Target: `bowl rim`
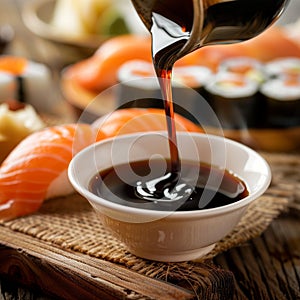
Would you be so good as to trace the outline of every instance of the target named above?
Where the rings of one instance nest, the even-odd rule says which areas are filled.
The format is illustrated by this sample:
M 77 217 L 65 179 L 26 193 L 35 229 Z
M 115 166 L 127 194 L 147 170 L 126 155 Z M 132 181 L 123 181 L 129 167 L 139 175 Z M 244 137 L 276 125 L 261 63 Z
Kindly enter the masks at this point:
M 261 185 L 261 187 L 246 197 L 236 202 L 226 205 L 214 208 L 186 211 L 163 211 L 146 209 L 131 207 L 109 201 L 99 197 L 80 184 L 76 179 L 74 171 L 77 163 L 84 154 L 104 144 L 112 142 L 116 137 L 106 139 L 95 143 L 83 149 L 72 158 L 68 168 L 68 177 L 75 190 L 90 202 L 101 206 L 102 207 L 123 213 L 128 213 L 140 216 L 166 217 L 173 219 L 199 218 L 215 216 L 232 212 L 247 206 L 252 202 L 257 199 L 266 191 L 270 184 L 272 175 L 270 166 L 267 162 L 259 153 L 247 146 L 239 142 L 224 137 L 211 134 L 191 132 L 177 132 L 177 135 L 181 135 L 188 134 L 192 136 L 205 136 L 209 138 L 218 140 L 222 139 L 226 142 L 240 148 L 261 161 L 266 171 L 264 181 Z M 142 133 L 133 133 L 131 134 L 125 134 L 117 137 L 119 139 L 129 139 Z M 149 132 L 143 132 L 142 135 L 152 135 L 163 131 L 151 131 Z
M 68 35 L 63 33 L 57 28 L 39 18 L 38 13 L 39 9 L 46 5 L 50 3 L 54 3 L 58 0 L 32 0 L 27 2 L 23 5 L 21 14 L 23 21 L 27 28 L 35 34 L 40 37 L 51 41 L 60 43 L 70 45 L 88 48 L 93 48 L 97 49 L 104 41 L 112 36 L 102 36 L 94 34 L 89 34 L 74 36 L 76 35 Z

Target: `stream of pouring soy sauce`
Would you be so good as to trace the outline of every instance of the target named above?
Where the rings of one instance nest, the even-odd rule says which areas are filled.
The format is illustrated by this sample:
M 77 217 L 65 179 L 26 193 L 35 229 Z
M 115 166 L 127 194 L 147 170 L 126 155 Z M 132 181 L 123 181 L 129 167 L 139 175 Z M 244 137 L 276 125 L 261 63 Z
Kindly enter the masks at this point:
M 224 172 L 214 167 L 180 160 L 177 143 L 172 92 L 172 72 L 174 64 L 181 56 L 181 51 L 189 39 L 193 25 L 193 0 L 185 0 L 184 4 L 171 0 L 156 1 L 152 9 L 152 24 L 151 28 L 152 42 L 152 56 L 156 74 L 160 84 L 164 103 L 167 123 L 170 158 L 167 162 L 165 172 L 161 173 L 161 161 L 152 161 L 150 167 L 150 161 L 134 162 L 130 165 L 132 172 L 128 172 L 128 164 L 115 166 L 96 175 L 91 184 L 91 190 L 105 199 L 128 206 L 158 210 L 194 210 L 228 204 L 239 200 L 246 196 L 248 192 L 244 183 L 229 172 Z M 206 184 L 211 171 L 215 178 L 221 179 L 220 189 L 216 187 L 207 188 Z M 125 174 L 126 182 L 124 182 L 117 174 Z M 202 197 L 205 193 L 204 203 Z
M 188 40 L 192 28 L 193 12 L 193 0 L 186 0 L 184 7 L 173 1 L 157 1 L 152 10 L 152 26 L 151 30 L 152 42 L 152 57 L 155 70 L 161 89 L 167 123 L 170 157 L 170 164 L 169 169 L 161 179 L 157 181 L 155 192 L 153 196 L 154 200 L 164 198 L 166 189 L 168 190 L 168 193 L 179 184 L 180 179 L 181 163 L 178 150 L 177 143 L 173 101 L 172 90 L 172 72 L 174 63 L 179 59 L 178 54 Z M 193 192 L 193 188 L 186 183 L 181 181 L 180 183 L 181 189 L 176 191 L 177 197 L 179 192 L 184 199 Z M 147 192 L 149 183 L 145 183 Z M 144 197 L 137 191 L 137 196 Z
M 174 63 L 179 59 L 178 54 L 188 40 L 192 28 L 193 12 L 193 2 L 191 0 L 186 1 L 184 6 L 173 3 L 173 5 L 168 4 L 168 1 L 157 2 L 157 4 L 153 7 L 152 16 L 153 25 L 151 29 L 152 43 L 152 58 L 157 77 L 159 81 L 163 98 L 167 124 L 171 162 L 171 172 L 175 173 L 180 171 L 180 160 L 177 145 L 176 132 L 174 116 L 174 112 L 172 92 L 172 71 Z
M 196 32 L 199 37 L 198 41 L 193 45 L 189 45 L 188 49 L 183 48 L 191 37 L 193 27 L 194 15 L 194 0 L 188 0 L 181 1 L 169 0 L 156 1 L 148 0 L 143 1 L 137 0 L 131 0 L 135 5 L 141 19 L 145 21 L 145 15 L 151 15 L 151 26 L 146 22 L 144 22 L 151 33 L 152 39 L 152 55 L 154 67 L 161 86 L 167 120 L 171 159 L 171 171 L 174 173 L 180 171 L 180 160 L 178 155 L 172 96 L 171 82 L 173 65 L 183 55 L 195 50 L 205 45 L 237 42 L 251 39 L 263 31 L 279 17 L 289 0 L 213 0 L 199 0 L 201 17 L 197 16 L 203 21 L 198 24 L 201 28 Z
M 151 33 L 152 39 L 152 55 L 155 71 L 160 84 L 163 98 L 167 123 L 170 158 L 166 163 L 166 170 L 161 171 L 162 160 L 152 161 L 150 165 L 150 160 L 132 162 L 128 170 L 128 163 L 112 167 L 97 174 L 91 181 L 90 188 L 93 193 L 118 204 L 146 209 L 179 211 L 186 210 L 193 210 L 217 207 L 238 201 L 249 195 L 245 183 L 229 171 L 220 169 L 216 167 L 199 163 L 199 165 L 189 161 L 180 160 L 177 143 L 172 94 L 172 72 L 175 62 L 186 54 L 203 46 L 221 43 L 228 43 L 246 40 L 252 38 L 260 33 L 265 29 L 278 17 L 289 0 L 200 0 L 203 21 L 200 29 L 192 32 L 194 17 L 194 0 L 177 1 L 173 0 L 132 0 L 139 15 Z M 211 173 L 213 178 L 221 181 L 207 186 L 207 180 Z M 147 19 L 150 13 L 152 22 Z M 118 176 L 123 173 L 125 177 Z
M 158 205 L 157 210 L 164 203 L 171 204 L 174 199 L 181 202 L 179 209 L 198 209 L 204 188 L 198 181 L 195 187 L 188 183 L 190 178 L 183 179 L 183 174 L 188 163 L 180 160 L 177 143 L 172 94 L 172 72 L 175 62 L 184 55 L 205 45 L 247 40 L 262 32 L 267 27 L 279 16 L 288 0 L 245 0 L 241 1 L 223 0 L 200 0 L 200 27 L 192 33 L 194 17 L 194 0 L 177 1 L 173 0 L 154 1 L 150 0 L 132 0 L 141 18 L 151 33 L 152 39 L 152 55 L 155 71 L 160 84 L 165 110 L 167 125 L 170 156 L 170 162 L 165 173 L 144 182 L 134 182 L 132 187 L 114 180 L 117 177 L 113 175 L 111 180 L 107 181 L 109 187 L 115 186 L 118 191 L 121 184 L 120 200 L 129 193 L 128 202 L 151 202 Z M 222 183 L 226 191 L 231 190 L 229 198 L 233 201 L 243 198 L 247 192 L 244 184 L 235 178 L 223 176 L 230 179 L 231 184 L 225 184 L 226 180 Z M 144 162 L 141 170 L 145 169 L 148 162 Z M 199 40 L 194 41 L 195 35 L 199 35 Z M 146 19 L 151 15 L 151 23 Z M 107 172 L 103 177 L 109 178 Z M 196 166 L 188 166 L 189 170 Z M 134 194 L 130 194 L 133 186 Z M 213 189 L 212 195 L 218 191 Z

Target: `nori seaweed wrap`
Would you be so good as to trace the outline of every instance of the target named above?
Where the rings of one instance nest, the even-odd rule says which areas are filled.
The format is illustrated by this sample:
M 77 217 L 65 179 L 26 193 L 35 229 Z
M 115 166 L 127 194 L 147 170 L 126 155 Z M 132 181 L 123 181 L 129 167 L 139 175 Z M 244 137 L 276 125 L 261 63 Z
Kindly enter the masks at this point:
M 206 87 L 206 89 L 209 94 L 209 100 L 221 124 L 224 129 L 243 129 L 251 127 L 258 127 L 261 121 L 260 116 L 257 112 L 257 108 L 259 99 L 258 96 L 259 84 L 256 82 L 244 76 L 225 72 L 216 74 L 214 79 Z
M 267 111 L 266 115 L 268 127 L 281 128 L 291 127 L 300 125 L 300 76 L 281 76 L 281 77 L 270 80 L 263 84 L 260 89 L 261 94 L 265 97 L 265 101 L 267 105 Z

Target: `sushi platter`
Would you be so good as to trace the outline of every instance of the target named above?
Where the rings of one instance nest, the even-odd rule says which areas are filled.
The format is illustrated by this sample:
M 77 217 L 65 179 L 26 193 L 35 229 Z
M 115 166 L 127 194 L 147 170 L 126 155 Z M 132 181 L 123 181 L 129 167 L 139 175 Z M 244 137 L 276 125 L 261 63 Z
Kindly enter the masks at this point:
M 207 132 L 221 134 L 244 143 L 258 150 L 279 152 L 284 151 L 299 151 L 300 118 L 300 46 L 290 32 L 296 32 L 292 26 L 290 30 L 274 27 L 253 40 L 238 44 L 205 47 L 183 58 L 174 69 L 174 83 L 178 79 L 185 89 L 180 89 L 174 85 L 173 92 L 178 99 L 179 106 L 188 111 L 197 119 L 201 114 L 201 107 L 199 97 L 204 99 L 214 112 L 220 124 L 217 128 L 208 122 L 203 125 L 200 117 L 200 123 Z M 95 118 L 118 108 L 126 106 L 131 100 L 149 99 L 146 101 L 136 101 L 129 105 L 156 107 L 162 107 L 163 103 L 152 99 L 161 99 L 158 83 L 153 83 L 154 74 L 150 56 L 147 49 L 141 48 L 137 59 L 130 51 L 130 44 L 137 45 L 133 37 L 127 37 L 128 46 L 124 46 L 124 40 L 113 39 L 99 48 L 95 54 L 87 59 L 70 66 L 63 72 L 61 84 L 63 94 L 67 101 L 77 112 L 79 116 L 85 114 Z M 102 59 L 101 49 L 112 49 L 111 58 Z M 185 74 L 176 78 L 176 70 L 185 69 Z M 95 69 L 91 76 L 85 76 L 85 70 Z M 110 82 L 96 79 L 104 77 L 110 78 Z M 149 39 L 144 44 L 150 45 Z M 286 45 L 281 48 L 277 45 Z M 123 51 L 128 51 L 125 56 Z M 202 71 L 197 70 L 202 67 Z

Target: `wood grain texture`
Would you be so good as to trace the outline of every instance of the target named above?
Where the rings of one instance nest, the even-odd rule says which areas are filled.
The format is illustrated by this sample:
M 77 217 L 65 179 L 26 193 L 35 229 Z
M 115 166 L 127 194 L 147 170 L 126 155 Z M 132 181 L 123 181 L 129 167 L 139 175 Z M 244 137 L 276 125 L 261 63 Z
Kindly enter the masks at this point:
M 234 299 L 243 299 L 256 300 L 260 299 L 267 300 L 293 300 L 300 299 L 300 223 L 300 219 L 290 214 L 285 215 L 273 222 L 267 230 L 262 236 L 252 240 L 240 247 L 231 249 L 231 250 L 215 258 L 215 263 L 233 272 L 235 276 L 235 281 L 236 289 Z
M 1 228 L 0 233 L 0 238 L 2 245 L 0 248 L 0 273 L 7 276 L 17 282 L 29 287 L 40 287 L 46 294 L 63 299 L 166 299 L 194 299 L 200 296 L 205 299 L 227 299 L 232 295 L 233 287 L 232 273 L 228 271 L 220 272 L 218 269 L 211 266 L 203 267 L 203 287 L 200 294 L 196 295 L 193 291 L 162 281 L 150 278 L 127 269 L 118 265 L 82 254 L 63 250 L 55 246 L 42 242 L 29 236 L 12 231 L 6 228 Z M 212 291 L 220 291 L 217 293 L 212 293 Z M 216 281 L 209 281 L 213 278 Z
M 78 255 L 75 267 L 68 271 L 68 263 L 73 260 L 73 253 L 63 252 L 66 257 L 61 263 L 61 250 L 57 249 L 53 255 L 51 266 L 40 257 L 46 255 L 49 247 L 53 250 L 52 246 L 32 242 L 31 248 L 39 247 L 38 254 L 31 250 L 24 252 L 22 248 L 24 242 L 17 233 L 14 243 L 22 246 L 13 248 L 5 246 L 0 246 L 0 258 L 1 274 L 8 273 L 11 280 L 0 278 L 1 283 L 0 300 L 50 300 L 59 298 L 72 299 L 177 299 L 173 297 L 183 297 L 178 299 L 197 299 L 197 295 L 191 295 L 189 291 L 156 280 L 144 281 L 144 276 L 131 276 L 132 271 L 124 270 L 130 279 L 127 284 L 123 268 L 111 263 L 103 262 L 99 263 L 99 259 Z M 235 288 L 233 288 L 231 296 L 227 295 L 222 299 L 245 300 L 295 300 L 300 299 L 300 218 L 295 216 L 295 212 L 291 212 L 282 216 L 273 222 L 263 235 L 217 256 L 214 260 L 215 265 L 234 273 Z M 138 291 L 144 289 L 146 284 L 149 292 L 147 296 L 143 296 Z M 83 278 L 78 274 L 89 274 L 87 279 L 82 282 Z M 23 282 L 29 290 L 23 288 L 16 282 Z M 91 289 L 95 290 L 100 289 L 99 294 L 94 294 Z M 214 295 L 211 299 L 220 299 L 220 295 Z M 34 278 L 33 284 L 24 279 Z M 221 291 L 229 288 L 225 286 L 220 285 Z M 37 285 L 41 285 L 42 291 L 36 290 Z M 164 294 L 166 289 L 165 285 L 167 285 L 168 294 Z M 209 299 L 202 295 L 199 299 Z M 128 284 L 131 288 L 124 288 Z M 68 279 L 70 273 L 73 277 Z M 61 287 L 65 292 L 61 293 Z M 109 292 L 103 292 L 103 288 Z

